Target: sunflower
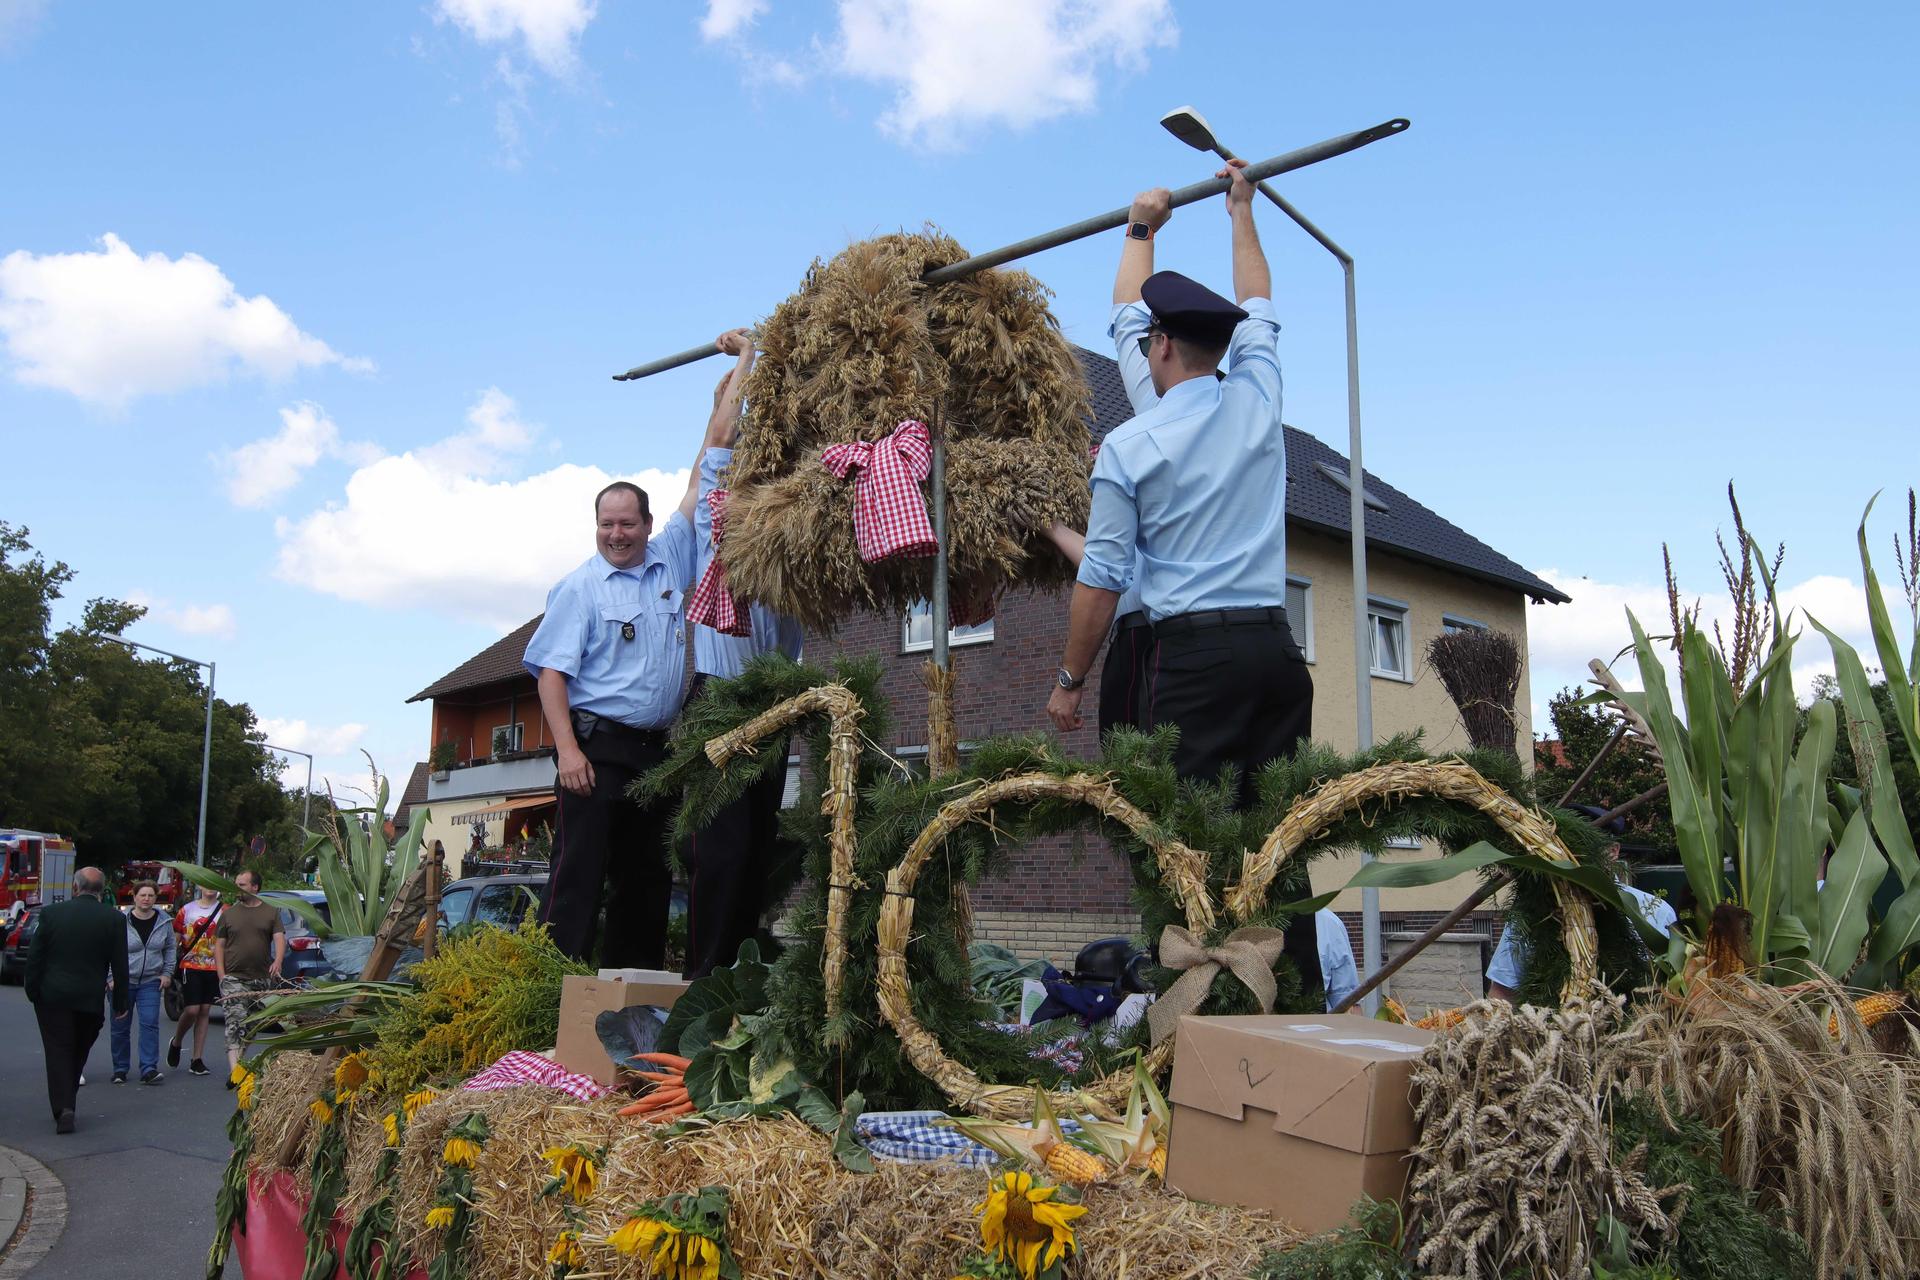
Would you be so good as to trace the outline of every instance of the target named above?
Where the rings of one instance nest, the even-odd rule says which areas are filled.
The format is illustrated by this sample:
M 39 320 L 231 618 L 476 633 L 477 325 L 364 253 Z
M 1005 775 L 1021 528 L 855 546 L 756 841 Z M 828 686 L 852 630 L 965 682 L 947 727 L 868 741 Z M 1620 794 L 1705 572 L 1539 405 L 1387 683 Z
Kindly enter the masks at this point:
M 650 1251 L 664 1232 L 670 1229 L 667 1224 L 655 1219 L 635 1216 L 629 1219 L 607 1238 L 607 1243 L 617 1251 L 626 1255 Z
M 331 1123 L 335 1115 L 335 1107 L 324 1098 L 316 1098 L 309 1104 L 309 1111 L 315 1123 L 324 1126 Z
M 447 1140 L 443 1153 L 443 1163 L 448 1166 L 458 1166 L 473 1169 L 481 1153 L 481 1148 L 479 1144 L 468 1138 L 456 1136 Z
M 453 1206 L 439 1203 L 428 1210 L 425 1216 L 425 1226 L 429 1229 L 446 1229 L 452 1227 L 455 1211 Z
M 584 1266 L 586 1261 L 584 1253 L 580 1246 L 578 1232 L 568 1229 L 561 1232 L 548 1252 L 547 1261 L 554 1266 L 564 1266 L 571 1269 Z
M 1025 1172 L 1006 1172 L 992 1179 L 988 1198 L 973 1210 L 979 1214 L 983 1241 L 989 1253 L 1014 1265 L 1023 1280 L 1032 1280 L 1075 1250 L 1072 1221 L 1088 1212 L 1084 1206 L 1053 1200 L 1059 1188 L 1041 1183 Z
M 355 1094 L 368 1083 L 372 1074 L 364 1053 L 356 1052 L 341 1058 L 334 1071 L 333 1078 L 338 1096 Z
M 242 1066 L 235 1068 L 232 1078 L 235 1082 L 236 1090 L 236 1104 L 241 1111 L 246 1111 L 251 1109 L 255 1100 L 257 1089 L 258 1075 Z
M 549 1148 L 542 1153 L 542 1158 L 549 1161 L 553 1176 L 561 1180 L 565 1189 L 575 1203 L 582 1203 L 593 1191 L 597 1176 L 597 1170 L 592 1156 L 575 1145 Z
M 429 1088 L 423 1088 L 406 1094 L 403 1103 L 407 1121 L 411 1123 L 420 1109 L 435 1099 L 436 1095 L 435 1091 Z
M 399 1147 L 401 1140 L 400 1113 L 396 1111 L 385 1114 L 382 1119 L 386 1147 Z

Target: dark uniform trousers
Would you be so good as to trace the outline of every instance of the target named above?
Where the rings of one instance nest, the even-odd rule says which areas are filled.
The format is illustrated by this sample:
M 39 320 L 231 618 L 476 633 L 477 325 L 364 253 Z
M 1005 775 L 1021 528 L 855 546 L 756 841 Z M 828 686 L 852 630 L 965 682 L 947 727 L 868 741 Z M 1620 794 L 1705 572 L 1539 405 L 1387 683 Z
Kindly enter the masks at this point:
M 766 773 L 694 835 L 688 857 L 690 874 L 687 964 L 684 976 L 692 980 L 733 964 L 742 942 L 758 933 L 768 873 L 778 856 L 778 822 L 787 774 L 786 739 L 762 745 L 762 751 L 777 747 L 778 759 L 770 762 Z M 689 703 L 700 694 L 702 686 L 711 676 L 698 674 L 689 695 Z
M 548 926 L 560 951 L 582 962 L 591 958 L 603 884 L 607 885 L 607 935 L 601 950 L 601 968 L 661 968 L 664 964 L 672 877 L 665 855 L 672 805 L 666 800 L 643 805 L 629 798 L 626 790 L 637 777 L 666 759 L 666 734 L 660 730 L 640 730 L 601 718 L 579 742 L 594 771 L 594 785 L 587 796 L 559 789 L 559 823 L 553 867 L 544 892 L 539 919 Z
M 49 1098 L 54 1118 L 76 1109 L 78 1082 L 86 1061 L 104 1023 L 103 1012 L 83 1012 L 69 1008 L 35 1003 L 34 1009 L 42 1039 Z
M 1173 723 L 1180 731 L 1174 757 L 1175 772 L 1183 779 L 1214 780 L 1227 765 L 1239 771 L 1238 808 L 1245 809 L 1255 801 L 1257 771 L 1272 760 L 1291 755 L 1299 743 L 1310 736 L 1313 686 L 1303 652 L 1293 638 L 1282 607 L 1194 612 L 1163 620 L 1153 627 L 1156 648 L 1146 714 L 1147 727 Z M 1313 919 L 1308 915 L 1286 931 L 1285 953 L 1294 961 L 1307 991 L 1324 985 Z
M 1151 626 L 1145 613 L 1137 611 L 1117 619 L 1114 632 L 1108 643 L 1101 673 L 1097 716 L 1099 733 L 1103 742 L 1111 729 L 1117 726 L 1144 728 L 1146 724 L 1146 703 L 1155 648 Z

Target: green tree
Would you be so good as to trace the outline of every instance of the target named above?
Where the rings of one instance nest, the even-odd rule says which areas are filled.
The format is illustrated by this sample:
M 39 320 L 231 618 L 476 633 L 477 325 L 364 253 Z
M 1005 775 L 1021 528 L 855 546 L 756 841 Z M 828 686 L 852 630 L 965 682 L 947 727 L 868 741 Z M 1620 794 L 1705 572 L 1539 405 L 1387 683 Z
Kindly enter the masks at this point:
M 1549 700 L 1549 715 L 1562 752 L 1556 754 L 1539 741 L 1535 745 L 1535 770 L 1542 798 L 1556 802 L 1603 746 L 1619 721 L 1597 707 L 1583 704 L 1578 690 L 1563 689 Z M 1618 744 L 1573 802 L 1612 809 L 1665 781 L 1664 771 L 1641 744 L 1630 738 Z M 1650 846 L 1665 852 L 1675 849 L 1675 841 L 1670 812 L 1664 800 L 1654 800 L 1625 816 L 1625 843 Z
M 0 521 L 0 825 L 26 825 L 20 815 L 30 811 L 29 797 L 46 796 L 63 782 L 47 745 L 52 686 L 48 670 L 48 637 L 52 605 L 73 575 L 64 562 L 49 563 L 29 546 L 29 531 Z

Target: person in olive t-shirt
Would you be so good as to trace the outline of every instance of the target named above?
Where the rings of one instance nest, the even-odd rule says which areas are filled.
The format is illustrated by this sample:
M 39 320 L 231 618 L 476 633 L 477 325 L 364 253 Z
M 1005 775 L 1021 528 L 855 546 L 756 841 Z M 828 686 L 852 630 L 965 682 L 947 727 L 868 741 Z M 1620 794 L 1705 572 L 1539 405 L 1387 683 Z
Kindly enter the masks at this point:
M 259 874 L 245 869 L 234 878 L 241 897 L 223 912 L 215 931 L 215 957 L 221 997 L 226 1012 L 225 1033 L 229 1063 L 229 1085 L 242 1053 L 242 1023 L 264 1003 L 261 993 L 279 985 L 287 942 L 277 907 L 259 898 Z

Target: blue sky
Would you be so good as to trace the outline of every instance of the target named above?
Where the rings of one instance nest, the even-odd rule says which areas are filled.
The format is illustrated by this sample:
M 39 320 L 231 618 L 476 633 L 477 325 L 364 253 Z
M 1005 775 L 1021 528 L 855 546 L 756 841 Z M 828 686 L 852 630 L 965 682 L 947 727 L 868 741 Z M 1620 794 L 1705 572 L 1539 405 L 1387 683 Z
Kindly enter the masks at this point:
M 1763 539 L 1787 541 L 1790 598 L 1856 630 L 1854 523 L 1872 491 L 1912 484 L 1920 255 L 1913 246 L 1918 12 L 1910 6 L 1654 5 L 1311 6 L 1158 0 L 689 0 L 463 0 L 288 6 L 0 1 L 0 513 L 78 571 L 74 601 L 110 594 L 153 604 L 136 637 L 220 662 L 221 693 L 251 702 L 281 742 L 319 751 L 324 772 L 354 776 L 361 746 L 397 775 L 426 751 L 427 713 L 403 699 L 540 607 L 546 584 L 590 551 L 585 499 L 608 475 L 676 471 L 690 461 L 716 367 L 617 385 L 608 374 L 761 316 L 795 286 L 808 261 L 866 235 L 932 220 L 978 250 L 1124 203 L 1140 187 L 1196 181 L 1211 167 L 1156 127 L 1163 111 L 1190 101 L 1242 152 L 1261 157 L 1404 114 L 1409 133 L 1286 179 L 1284 190 L 1358 256 L 1368 466 L 1577 597 L 1532 620 L 1536 696 L 1578 678 L 1584 658 L 1619 647 L 1624 604 L 1656 612 L 1663 539 L 1688 585 L 1705 594 L 1729 478 Z M 1283 318 L 1288 421 L 1345 447 L 1342 316 L 1335 264 L 1275 216 L 1262 218 Z M 1116 241 L 1107 237 L 1033 260 L 1072 339 L 1101 347 Z M 1161 264 L 1224 279 L 1226 229 L 1216 206 L 1181 210 L 1161 241 Z

